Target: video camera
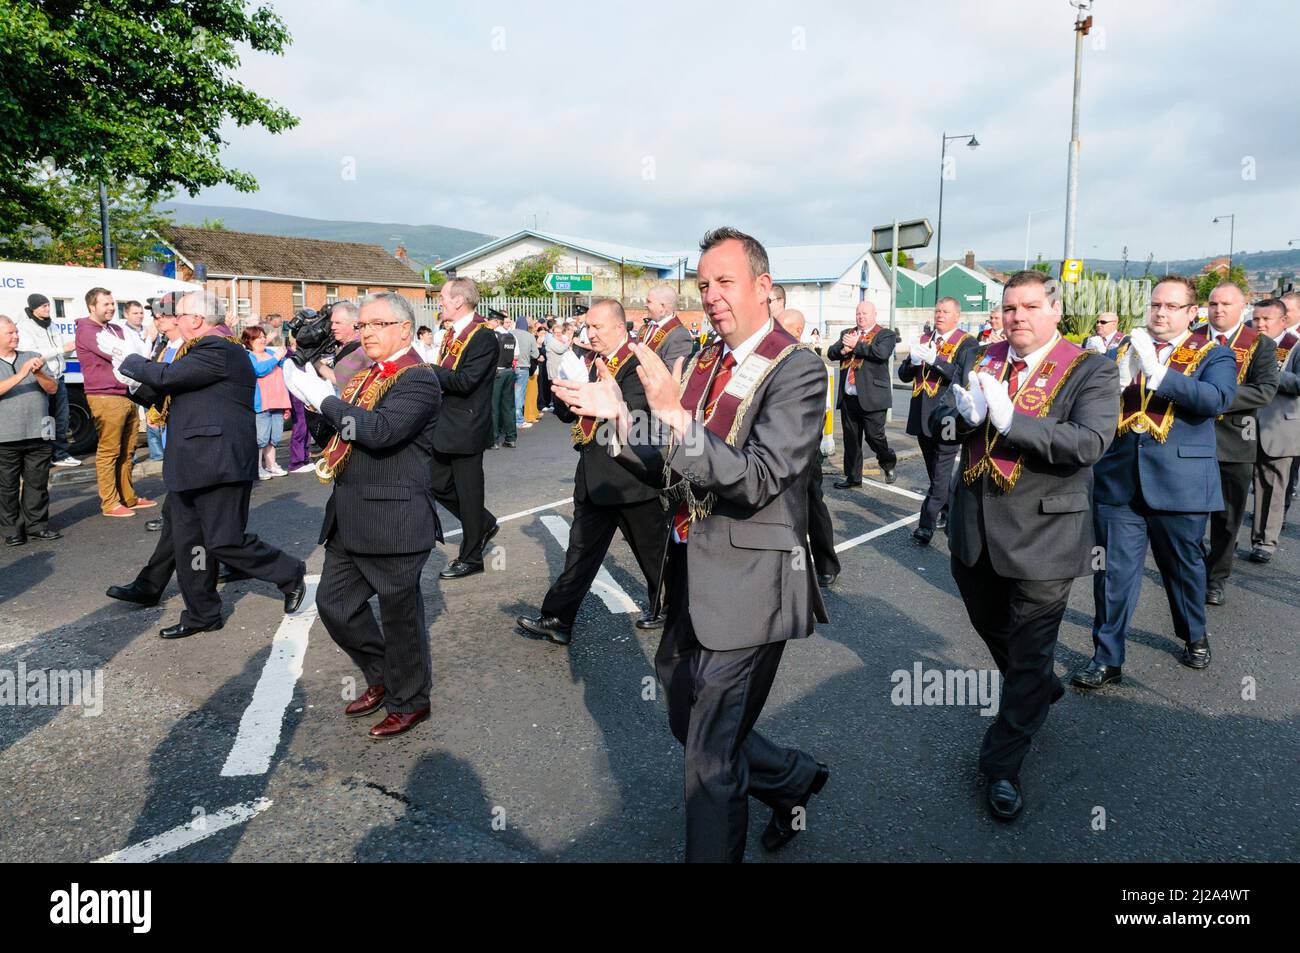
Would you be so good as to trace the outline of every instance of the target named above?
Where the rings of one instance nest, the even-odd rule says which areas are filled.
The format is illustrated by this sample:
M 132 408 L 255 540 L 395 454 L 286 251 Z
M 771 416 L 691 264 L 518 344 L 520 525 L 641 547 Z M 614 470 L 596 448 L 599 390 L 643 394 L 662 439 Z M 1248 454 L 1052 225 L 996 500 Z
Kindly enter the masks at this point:
M 319 359 L 333 357 L 338 345 L 331 327 L 331 314 L 334 304 L 328 304 L 319 311 L 309 308 L 305 308 L 296 312 L 293 318 L 286 326 L 286 330 L 293 336 L 295 343 L 294 351 L 291 358 L 299 368 L 303 368 Z

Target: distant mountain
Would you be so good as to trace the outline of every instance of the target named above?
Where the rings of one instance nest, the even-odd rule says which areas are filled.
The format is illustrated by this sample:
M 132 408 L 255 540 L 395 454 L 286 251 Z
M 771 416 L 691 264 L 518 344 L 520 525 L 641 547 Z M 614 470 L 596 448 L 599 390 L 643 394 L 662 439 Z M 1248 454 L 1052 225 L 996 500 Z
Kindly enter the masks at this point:
M 1300 275 L 1300 249 L 1281 249 L 1283 250 L 1249 252 L 1237 251 L 1233 257 L 1233 265 L 1241 265 L 1250 276 L 1263 272 L 1269 277 L 1276 276 L 1279 272 L 1291 275 Z M 1205 265 L 1220 255 L 1195 259 L 1171 260 L 1167 263 L 1158 257 L 1150 266 L 1151 274 L 1160 275 L 1167 271 L 1177 274 L 1195 274 L 1201 272 Z M 1088 269 L 1107 273 L 1115 279 L 1124 274 L 1124 261 L 1086 258 L 1084 263 Z M 981 260 L 980 264 L 987 268 L 1008 272 L 1019 270 L 1024 264 L 1023 258 L 1013 259 Z M 1129 259 L 1127 273 L 1130 278 L 1141 277 L 1146 267 L 1146 257 L 1142 256 Z M 1050 259 L 1053 274 L 1059 273 L 1060 259 Z
M 204 220 L 220 220 L 229 230 L 284 236 L 358 242 L 380 245 L 391 252 L 401 243 L 411 258 L 420 264 L 432 264 L 438 259 L 447 259 L 491 240 L 494 236 L 444 226 L 326 220 L 288 215 L 255 209 L 174 202 L 164 202 L 160 207 L 171 214 L 176 225 L 201 225 Z

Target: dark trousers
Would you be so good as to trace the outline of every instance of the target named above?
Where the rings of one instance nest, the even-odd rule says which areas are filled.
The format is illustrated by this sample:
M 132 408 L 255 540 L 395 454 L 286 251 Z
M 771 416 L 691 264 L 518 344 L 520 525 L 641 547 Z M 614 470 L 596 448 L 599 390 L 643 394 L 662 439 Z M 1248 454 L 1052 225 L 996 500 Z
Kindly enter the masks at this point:
M 643 502 L 603 507 L 586 500 L 575 500 L 573 517 L 564 569 L 546 593 L 541 608 L 542 614 L 554 616 L 567 626 L 572 626 L 580 605 L 600 569 L 616 530 L 620 530 L 631 549 L 646 580 L 649 605 L 653 605 L 659 589 L 661 569 L 667 538 L 664 510 L 656 498 Z
M 777 745 L 752 728 L 771 689 L 784 648 L 784 641 L 729 651 L 714 651 L 704 648 L 696 637 L 688 612 L 687 545 L 670 543 L 667 565 L 667 619 L 656 657 L 656 670 L 665 690 L 671 731 L 684 747 L 687 862 L 741 862 L 747 835 L 749 794 L 786 816 L 814 782 L 817 762 L 807 753 Z M 719 591 L 717 598 L 726 599 L 728 594 Z
M 438 502 L 461 522 L 462 532 L 458 559 L 473 565 L 482 564 L 485 535 L 497 523 L 495 518 L 484 506 L 484 493 L 483 455 L 481 451 L 473 454 L 446 454 L 434 451 L 432 461 L 432 488 Z
M 320 617 L 334 642 L 343 649 L 362 672 L 368 686 L 382 685 L 385 689 L 385 706 L 390 713 L 412 712 L 430 707 L 431 659 L 420 578 L 430 551 L 393 555 L 370 555 L 351 553 L 338 541 L 336 533 L 328 542 L 316 603 Z M 368 601 L 377 594 L 380 620 L 376 619 Z
M 218 564 L 224 564 L 251 577 L 272 583 L 284 593 L 291 591 L 304 569 L 304 563 L 246 532 L 251 483 L 231 483 L 187 491 L 175 491 L 168 495 L 165 525 L 170 525 L 177 576 L 185 605 L 181 620 L 183 624 L 197 626 L 211 625 L 221 619 L 221 601 L 216 591 Z
M 22 532 L 43 530 L 48 520 L 49 500 L 48 486 L 53 447 L 52 442 L 38 438 L 33 438 L 0 443 L 0 529 L 6 535 L 17 535 Z
M 1210 549 L 1205 563 L 1208 582 L 1221 587 L 1230 575 L 1235 555 L 1239 531 L 1243 522 L 1253 477 L 1254 466 L 1251 462 L 1239 463 L 1219 462 L 1219 469 L 1225 510 L 1211 513 L 1209 519 Z
M 491 402 L 494 442 L 504 439 L 513 442 L 517 440 L 514 391 L 516 379 L 514 369 L 508 368 L 498 368 L 493 383 Z
M 822 485 L 823 473 L 820 453 L 814 453 L 808 490 L 809 504 L 809 540 L 814 569 L 817 574 L 838 574 L 841 568 L 839 560 L 834 548 L 833 527 L 830 515 L 825 503 Z M 861 461 L 859 457 L 859 479 Z
M 539 411 L 551 405 L 552 399 L 550 380 L 547 369 L 547 364 L 544 362 L 539 364 L 538 377 L 538 409 Z
M 1127 505 L 1094 504 L 1095 539 L 1105 556 L 1105 571 L 1094 573 L 1094 619 L 1093 626 L 1094 658 L 1105 665 L 1120 666 L 1124 663 L 1126 631 L 1139 600 L 1148 541 L 1163 582 L 1176 634 L 1187 642 L 1200 641 L 1206 633 L 1204 549 L 1202 545 L 1208 514 L 1152 510 L 1139 495 Z
M 989 780 L 1017 778 L 1033 737 L 1045 721 L 1051 704 L 1064 690 L 1053 670 L 1054 652 L 1073 579 L 1051 580 L 1024 580 L 1004 578 L 995 573 L 986 549 L 974 566 L 968 567 L 955 557 L 951 559 L 952 573 L 961 593 L 971 623 L 988 648 L 1001 675 L 1002 685 L 998 714 L 984 735 L 979 758 L 980 769 Z
M 844 471 L 846 480 L 856 482 L 862 480 L 863 458 L 863 438 L 875 454 L 878 463 L 882 469 L 892 469 L 896 463 L 896 453 L 889 447 L 885 431 L 886 410 L 868 412 L 862 409 L 855 395 L 844 395 L 841 404 L 841 420 L 844 444 Z
M 917 437 L 930 480 L 929 488 L 920 513 L 918 528 L 934 532 L 939 514 L 947 512 L 954 476 L 954 467 L 960 453 L 960 446 L 955 444 L 944 444 L 932 438 L 922 435 Z

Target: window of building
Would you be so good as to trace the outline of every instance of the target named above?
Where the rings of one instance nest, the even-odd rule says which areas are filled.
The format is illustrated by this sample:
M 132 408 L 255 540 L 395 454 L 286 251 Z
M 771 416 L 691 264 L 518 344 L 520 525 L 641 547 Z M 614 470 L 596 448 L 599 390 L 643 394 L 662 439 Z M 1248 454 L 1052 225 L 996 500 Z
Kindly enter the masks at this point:
M 251 299 L 247 298 L 237 298 L 236 313 L 238 319 L 245 319 L 251 314 Z
M 358 300 L 365 295 L 369 294 L 369 289 L 366 287 L 358 286 L 357 291 L 357 298 Z
M 67 317 L 67 306 L 72 299 L 67 299 L 55 298 L 53 301 L 53 306 L 54 318 L 63 319 Z
M 326 303 L 331 304 L 335 303 L 339 300 L 338 287 L 337 285 L 326 285 Z
M 292 296 L 293 306 L 296 311 L 305 307 L 305 282 L 299 281 L 294 287 Z

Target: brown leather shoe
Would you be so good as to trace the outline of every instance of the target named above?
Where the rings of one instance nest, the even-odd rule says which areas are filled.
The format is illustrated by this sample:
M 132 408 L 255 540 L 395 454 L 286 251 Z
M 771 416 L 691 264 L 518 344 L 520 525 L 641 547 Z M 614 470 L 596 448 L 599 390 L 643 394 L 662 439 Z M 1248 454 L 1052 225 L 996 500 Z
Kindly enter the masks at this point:
M 382 683 L 368 687 L 362 695 L 347 705 L 344 711 L 345 715 L 352 717 L 362 716 L 371 713 L 380 706 L 385 695 L 385 689 Z
M 381 740 L 389 738 L 402 734 L 430 716 L 430 708 L 425 708 L 413 712 L 397 713 L 389 713 L 385 719 L 369 730 L 369 735 L 372 739 Z

